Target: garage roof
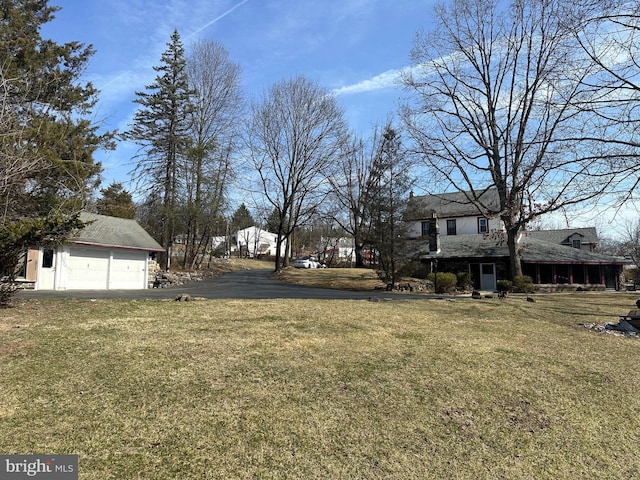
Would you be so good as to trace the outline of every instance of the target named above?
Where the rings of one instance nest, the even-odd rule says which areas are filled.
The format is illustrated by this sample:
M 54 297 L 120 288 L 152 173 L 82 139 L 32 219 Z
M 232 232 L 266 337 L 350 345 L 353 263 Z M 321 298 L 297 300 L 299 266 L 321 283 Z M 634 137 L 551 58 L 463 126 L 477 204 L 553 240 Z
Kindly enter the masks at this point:
M 164 251 L 161 245 L 157 242 L 134 220 L 96 214 L 82 211 L 80 214 L 80 220 L 87 225 L 69 238 L 69 242 L 78 244 L 108 247 L 159 252 Z

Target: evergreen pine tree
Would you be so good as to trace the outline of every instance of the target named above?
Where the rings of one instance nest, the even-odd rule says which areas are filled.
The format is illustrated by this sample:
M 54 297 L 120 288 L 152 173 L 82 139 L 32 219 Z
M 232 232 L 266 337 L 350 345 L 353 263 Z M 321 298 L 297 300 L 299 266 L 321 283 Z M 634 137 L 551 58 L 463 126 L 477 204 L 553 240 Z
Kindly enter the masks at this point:
M 98 134 L 98 127 L 86 118 L 97 101 L 97 91 L 91 83 L 82 83 L 80 79 L 94 51 L 92 47 L 76 42 L 58 44 L 39 35 L 42 25 L 54 19 L 54 13 L 60 8 L 48 6 L 45 0 L 0 0 L 0 78 L 2 86 L 4 120 L 12 115 L 13 125 L 20 133 L 19 152 L 12 151 L 10 156 L 23 155 L 38 164 L 24 174 L 22 185 L 17 185 L 4 199 L 3 212 L 10 216 L 46 215 L 53 211 L 64 213 L 81 209 L 98 184 L 101 165 L 94 161 L 93 154 L 99 148 L 112 147 L 111 134 Z M 16 147 L 15 137 L 5 142 L 3 137 L 1 148 L 3 152 Z M 0 168 L 6 169 L 11 162 L 6 162 Z M 3 133 L 7 132 L 6 125 L 3 125 Z M 28 181 L 29 189 L 23 188 Z
M 123 185 L 118 182 L 113 182 L 106 188 L 101 190 L 101 198 L 97 200 L 96 205 L 97 212 L 100 214 L 129 219 L 133 219 L 135 215 L 135 206 L 132 199 L 131 193 L 124 189 Z
M 404 220 L 404 214 L 409 191 L 411 186 L 410 170 L 406 160 L 406 156 L 402 148 L 400 134 L 388 123 L 382 135 L 382 140 L 370 174 L 370 183 L 367 189 L 369 212 L 372 223 L 370 243 L 376 250 L 379 269 L 384 280 L 395 285 L 399 271 L 406 262 L 406 228 Z
M 234 213 L 231 220 L 231 228 L 236 231 L 255 225 L 255 222 L 251 214 L 247 208 L 243 202 Z
M 131 129 L 124 134 L 124 138 L 136 142 L 141 148 L 137 156 L 137 164 L 133 173 L 139 184 L 146 186 L 149 195 L 159 199 L 161 203 L 154 205 L 160 219 L 161 230 L 159 239 L 163 247 L 168 248 L 176 235 L 177 211 L 177 203 L 180 185 L 180 166 L 188 145 L 189 133 L 188 114 L 191 110 L 191 92 L 187 81 L 185 52 L 179 34 L 176 29 L 172 34 L 166 50 L 161 57 L 161 65 L 153 68 L 158 73 L 153 84 L 146 86 L 146 92 L 136 92 L 137 98 L 133 101 L 141 106 L 135 114 Z M 163 258 L 163 266 L 167 267 L 167 259 Z
M 81 225 L 76 217 L 98 185 L 101 166 L 93 157 L 96 149 L 113 147 L 111 133 L 98 133 L 98 126 L 88 119 L 97 99 L 97 91 L 92 85 L 81 81 L 81 75 L 95 50 L 76 41 L 62 44 L 42 38 L 40 33 L 42 25 L 52 20 L 58 8 L 48 6 L 47 0 L 0 0 L 0 91 L 3 107 L 0 111 L 0 202 L 0 252 L 0 305 L 6 305 L 10 299 L 19 262 L 27 247 L 59 242 L 73 229 Z

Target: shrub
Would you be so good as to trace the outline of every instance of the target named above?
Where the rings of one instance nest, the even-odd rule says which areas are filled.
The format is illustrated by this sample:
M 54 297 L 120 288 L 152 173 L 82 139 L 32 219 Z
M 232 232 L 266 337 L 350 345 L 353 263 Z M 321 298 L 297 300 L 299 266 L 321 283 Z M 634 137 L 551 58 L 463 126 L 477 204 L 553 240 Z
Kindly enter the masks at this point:
M 514 277 L 513 285 L 514 291 L 524 293 L 528 293 L 532 292 L 536 290 L 536 285 L 534 285 L 531 277 L 526 275 L 522 275 Z
M 470 272 L 459 272 L 457 275 L 457 289 L 464 291 L 473 288 L 473 278 Z
M 507 292 L 511 291 L 513 287 L 513 283 L 511 281 L 507 280 L 499 280 L 496 282 L 497 290 L 500 292 Z
M 453 273 L 438 272 L 435 276 L 436 293 L 449 293 L 454 291 L 456 287 L 457 283 L 457 276 Z

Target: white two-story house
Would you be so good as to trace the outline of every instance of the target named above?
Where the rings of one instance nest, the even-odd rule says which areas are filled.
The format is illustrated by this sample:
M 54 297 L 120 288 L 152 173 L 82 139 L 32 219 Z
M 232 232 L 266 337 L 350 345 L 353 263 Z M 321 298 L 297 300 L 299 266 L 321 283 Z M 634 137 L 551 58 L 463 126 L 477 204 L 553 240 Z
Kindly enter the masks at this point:
M 429 230 L 432 226 L 433 219 L 437 219 L 438 232 L 440 236 L 486 234 L 504 229 L 501 220 L 497 218 L 488 218 L 482 215 L 475 206 L 471 204 L 466 195 L 459 192 L 434 195 L 412 196 L 410 200 L 411 210 L 415 212 L 409 223 L 409 237 L 414 238 L 429 235 Z M 480 197 L 483 203 L 493 210 L 498 210 L 499 201 L 496 189 L 489 189 Z

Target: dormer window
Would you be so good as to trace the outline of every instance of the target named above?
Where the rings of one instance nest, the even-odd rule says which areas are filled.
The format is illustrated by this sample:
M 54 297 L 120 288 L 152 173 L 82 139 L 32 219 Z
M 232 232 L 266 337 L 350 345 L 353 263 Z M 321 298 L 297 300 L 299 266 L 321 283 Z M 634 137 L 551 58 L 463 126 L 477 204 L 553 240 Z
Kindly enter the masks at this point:
M 579 238 L 577 238 L 572 240 L 572 247 L 577 249 L 581 249 L 581 239 Z

